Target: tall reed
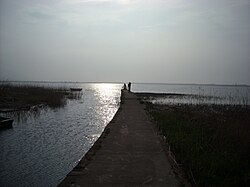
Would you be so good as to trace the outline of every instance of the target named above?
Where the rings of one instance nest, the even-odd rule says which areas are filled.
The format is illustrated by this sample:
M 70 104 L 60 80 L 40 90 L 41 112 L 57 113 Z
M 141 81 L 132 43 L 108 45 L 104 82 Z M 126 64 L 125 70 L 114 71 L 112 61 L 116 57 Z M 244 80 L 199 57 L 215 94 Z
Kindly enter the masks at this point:
M 19 108 L 23 106 L 31 106 L 41 104 L 45 104 L 51 107 L 59 107 L 65 105 L 65 96 L 69 94 L 68 93 L 67 89 L 61 88 L 44 87 L 36 85 L 33 86 L 29 85 L 17 85 L 4 83 L 0 83 L 0 106 L 3 107 L 10 107 L 15 108 L 15 107 Z
M 154 105 L 147 103 L 147 110 L 157 123 L 163 135 L 166 137 L 166 141 L 170 144 L 172 150 L 176 157 L 178 162 L 184 166 L 185 170 L 189 177 L 189 179 L 199 186 L 250 186 L 250 179 L 249 175 L 250 171 L 250 162 L 249 158 L 250 152 L 250 139 L 249 135 L 250 131 L 250 109 L 242 107 L 241 105 L 223 105 L 222 109 L 220 105 L 209 106 L 207 105 L 182 105 L 180 106 Z

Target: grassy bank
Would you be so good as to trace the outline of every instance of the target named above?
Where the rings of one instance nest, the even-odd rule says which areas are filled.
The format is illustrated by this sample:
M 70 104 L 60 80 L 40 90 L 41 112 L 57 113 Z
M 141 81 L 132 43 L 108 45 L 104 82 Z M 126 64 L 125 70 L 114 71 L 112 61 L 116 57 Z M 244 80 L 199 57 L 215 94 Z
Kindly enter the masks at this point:
M 19 110 L 24 109 L 28 109 L 33 106 L 36 105 L 44 104 L 49 106 L 50 107 L 57 107 L 64 106 L 65 102 L 65 98 L 68 93 L 67 89 L 59 88 L 44 87 L 38 86 L 16 85 L 2 83 L 0 86 L 0 109 Z
M 250 109 L 242 106 L 190 105 L 169 106 L 167 105 L 155 105 L 147 103 L 147 109 L 149 113 L 158 124 L 161 132 L 165 136 L 167 141 L 179 164 L 182 165 L 189 179 L 194 185 L 201 186 L 250 186 L 250 129 Z

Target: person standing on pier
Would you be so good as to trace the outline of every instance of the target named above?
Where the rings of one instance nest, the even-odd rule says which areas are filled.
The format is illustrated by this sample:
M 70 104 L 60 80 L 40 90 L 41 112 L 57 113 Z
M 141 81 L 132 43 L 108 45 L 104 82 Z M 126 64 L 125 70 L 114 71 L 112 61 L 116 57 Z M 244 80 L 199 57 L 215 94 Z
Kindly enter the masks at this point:
M 131 89 L 131 82 L 129 82 L 128 85 L 128 90 L 130 93 Z
M 126 84 L 124 82 L 123 89 L 126 90 L 127 89 Z

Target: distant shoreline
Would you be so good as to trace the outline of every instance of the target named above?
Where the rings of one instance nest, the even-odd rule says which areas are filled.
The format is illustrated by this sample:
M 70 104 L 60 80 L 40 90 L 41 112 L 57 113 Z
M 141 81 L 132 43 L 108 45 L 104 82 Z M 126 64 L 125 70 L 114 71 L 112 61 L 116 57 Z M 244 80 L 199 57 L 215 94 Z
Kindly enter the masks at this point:
M 141 84 L 148 85 L 146 84 L 163 85 L 186 85 L 205 86 L 218 86 L 235 87 L 250 87 L 250 84 L 226 84 L 208 83 L 161 83 L 137 82 L 133 82 L 133 84 Z M 19 81 L 13 80 L 15 81 L 9 80 L 0 80 L 0 82 L 12 83 L 10 82 L 16 83 L 20 82 L 21 83 L 61 83 L 59 84 L 68 83 L 73 83 L 90 84 L 106 84 L 104 83 L 111 84 L 123 84 L 124 82 L 112 82 L 106 81 L 108 82 L 90 81 L 85 81 L 87 82 L 81 81 Z

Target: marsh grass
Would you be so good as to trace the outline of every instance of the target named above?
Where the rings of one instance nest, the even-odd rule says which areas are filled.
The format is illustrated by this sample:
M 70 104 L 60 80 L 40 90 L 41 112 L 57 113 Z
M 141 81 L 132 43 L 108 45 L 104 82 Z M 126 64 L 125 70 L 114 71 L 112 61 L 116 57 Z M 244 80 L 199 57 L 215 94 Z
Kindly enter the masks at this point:
M 218 92 L 219 91 L 209 90 L 204 91 L 206 90 L 200 86 L 199 89 L 197 93 L 190 94 L 193 92 L 187 93 L 174 93 L 176 92 L 170 93 L 137 93 L 141 100 L 148 101 L 154 104 L 171 105 L 186 105 L 184 104 L 193 105 L 204 105 L 202 104 L 211 105 L 221 105 L 219 106 L 228 105 L 240 105 L 245 107 L 249 107 L 250 105 L 250 87 L 246 87 L 242 88 L 234 87 L 227 91 L 226 90 Z
M 64 106 L 65 104 L 65 99 L 66 97 L 69 93 L 67 89 L 61 88 L 44 87 L 38 86 L 17 85 L 2 83 L 0 85 L 0 108 L 11 109 L 28 109 L 33 106 L 43 104 L 47 105 L 52 108 Z
M 156 105 L 148 103 L 147 102 L 146 107 L 149 113 L 157 123 L 162 134 L 170 146 L 178 162 L 182 164 L 190 180 L 191 181 L 198 186 L 250 186 L 250 135 L 250 109 L 242 106 L 208 105 L 188 105 L 178 106 Z

